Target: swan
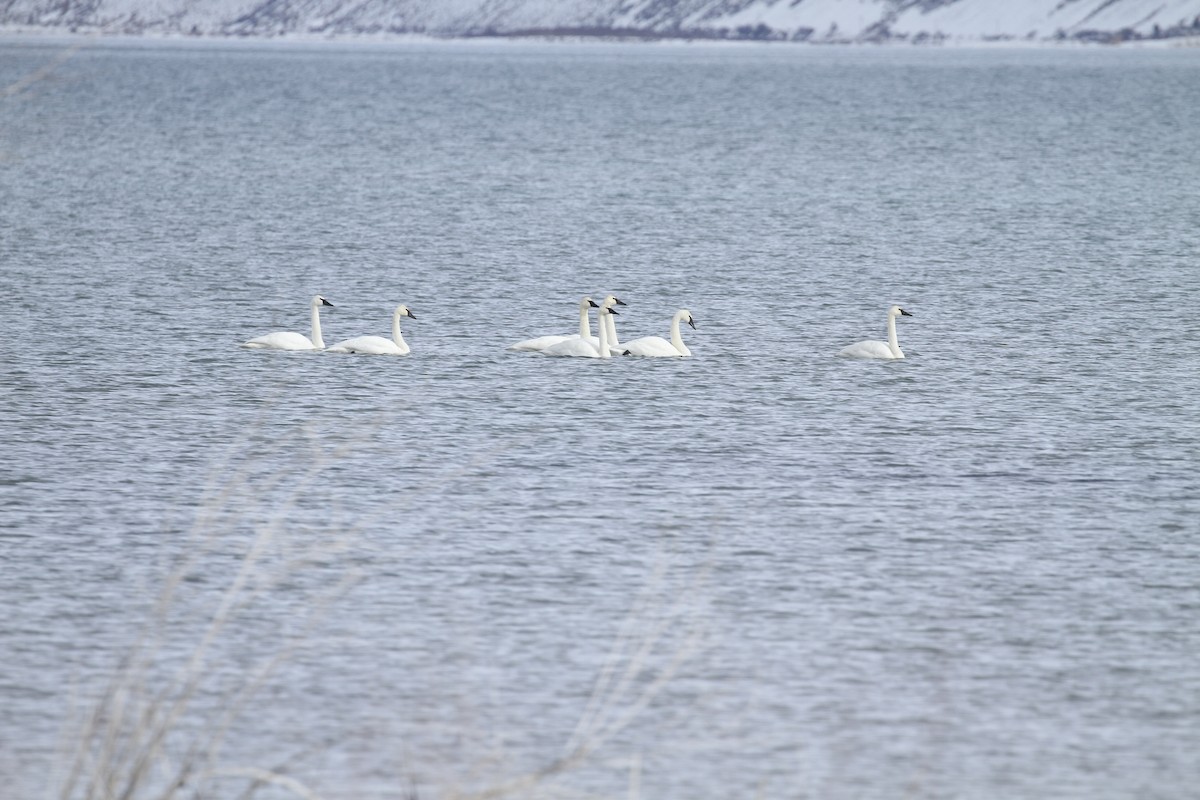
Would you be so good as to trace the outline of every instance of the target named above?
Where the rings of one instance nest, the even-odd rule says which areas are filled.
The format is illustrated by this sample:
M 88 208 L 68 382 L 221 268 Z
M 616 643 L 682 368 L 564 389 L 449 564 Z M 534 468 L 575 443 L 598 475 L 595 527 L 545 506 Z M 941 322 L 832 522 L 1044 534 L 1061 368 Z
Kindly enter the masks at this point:
M 410 353 L 410 348 L 403 338 L 400 327 L 400 317 L 416 318 L 406 305 L 402 304 L 395 309 L 392 318 L 392 338 L 388 339 L 380 336 L 362 336 L 340 342 L 328 348 L 325 352 L 338 353 L 353 353 L 379 355 L 406 355 Z
M 321 332 L 319 309 L 323 306 L 333 306 L 320 295 L 315 295 L 311 301 L 311 338 L 298 333 L 290 332 L 276 332 L 257 337 L 242 344 L 241 347 L 256 349 L 296 350 L 323 350 L 325 346 Z
M 544 356 L 562 356 L 596 358 L 609 358 L 608 335 L 606 316 L 618 314 L 614 309 L 601 306 L 597 310 L 598 316 L 599 339 L 595 344 L 590 338 L 576 337 L 568 338 L 541 351 Z
M 622 346 L 622 354 L 649 357 L 682 357 L 691 355 L 690 351 L 683 342 L 680 332 L 680 323 L 685 320 L 689 326 L 696 330 L 696 324 L 690 312 L 686 308 L 675 312 L 670 325 L 670 341 L 654 336 L 639 338 L 627 343 Z
M 583 297 L 579 304 L 579 333 L 574 335 L 550 335 L 524 340 L 511 345 L 507 349 L 515 351 L 542 351 L 546 348 L 565 340 L 582 337 L 591 338 L 590 326 L 587 309 L 599 307 L 590 297 Z
M 608 346 L 612 355 L 620 355 L 624 352 L 619 346 L 619 341 L 616 330 L 615 321 L 616 312 L 610 315 L 605 315 L 605 320 L 608 337 Z M 601 306 L 611 309 L 616 305 L 626 306 L 627 304 L 613 295 L 609 295 L 602 301 Z M 598 346 L 598 340 L 594 340 Z
M 869 359 L 901 359 L 905 357 L 898 344 L 896 328 L 896 316 L 914 316 L 897 305 L 893 305 L 888 309 L 887 318 L 887 324 L 888 342 L 873 340 L 862 341 L 846 347 L 839 351 L 838 355 L 843 357 Z

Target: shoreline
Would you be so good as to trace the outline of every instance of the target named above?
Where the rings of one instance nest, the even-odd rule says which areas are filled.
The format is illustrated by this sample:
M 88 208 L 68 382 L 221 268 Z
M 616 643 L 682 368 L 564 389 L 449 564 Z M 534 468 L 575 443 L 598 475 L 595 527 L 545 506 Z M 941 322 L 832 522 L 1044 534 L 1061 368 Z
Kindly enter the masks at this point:
M 940 50 L 1053 50 L 1062 51 L 1200 49 L 1200 36 L 1177 37 L 1106 42 L 1075 40 L 947 37 L 939 40 L 833 41 L 767 40 L 645 35 L 599 35 L 535 34 L 439 36 L 421 33 L 351 34 L 293 33 L 270 35 L 193 34 L 151 31 L 142 33 L 92 31 L 66 31 L 36 26 L 0 26 L 0 42 L 12 42 L 77 44 L 86 41 L 123 46 L 173 44 L 208 46 L 286 47 L 291 46 L 355 46 L 388 48 L 421 45 L 467 46 L 478 45 L 635 45 L 681 47 L 730 47 L 822 49 Z

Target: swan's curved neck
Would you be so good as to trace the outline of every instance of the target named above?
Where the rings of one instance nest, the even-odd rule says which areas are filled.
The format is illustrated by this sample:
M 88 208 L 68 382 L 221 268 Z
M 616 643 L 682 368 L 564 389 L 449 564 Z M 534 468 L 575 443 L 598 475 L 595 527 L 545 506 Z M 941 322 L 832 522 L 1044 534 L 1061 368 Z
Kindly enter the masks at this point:
M 608 346 L 614 348 L 619 347 L 619 341 L 616 330 L 615 323 L 615 317 L 611 313 L 606 316 L 605 322 L 608 335 Z
M 398 310 L 394 312 L 392 324 L 392 336 L 394 343 L 401 347 L 406 346 L 401 332 L 400 324 L 401 312 Z
M 888 319 L 887 331 L 888 335 L 888 345 L 894 358 L 902 358 L 903 354 L 898 344 L 898 339 L 896 327 L 896 318 L 894 314 L 889 314 Z
M 688 355 L 691 353 L 684 344 L 680 332 L 680 325 L 683 315 L 677 312 L 672 319 L 670 331 L 671 343 L 681 354 Z
M 317 349 L 324 349 L 325 345 L 322 336 L 318 304 L 313 304 L 311 311 L 311 340 Z
M 610 357 L 609 346 L 608 328 L 611 323 L 611 314 L 604 313 L 605 309 L 601 309 L 601 317 L 598 321 L 599 335 L 599 355 L 602 359 Z
M 579 334 L 582 339 L 590 339 L 591 336 L 589 314 L 588 315 L 589 308 L 585 303 L 580 310 Z

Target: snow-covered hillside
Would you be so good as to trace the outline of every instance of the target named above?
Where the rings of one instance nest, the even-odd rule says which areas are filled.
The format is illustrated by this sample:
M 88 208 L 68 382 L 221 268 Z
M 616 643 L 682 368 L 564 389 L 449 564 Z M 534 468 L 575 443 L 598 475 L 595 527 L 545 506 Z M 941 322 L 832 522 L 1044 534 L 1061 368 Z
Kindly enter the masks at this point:
M 351 36 L 420 33 L 442 36 L 561 34 L 699 38 L 780 39 L 817 42 L 1080 39 L 1106 41 L 1200 35 L 1200 0 L 5 0 L 0 3 L 0 30 L 38 29 L 228 36 L 330 35 Z

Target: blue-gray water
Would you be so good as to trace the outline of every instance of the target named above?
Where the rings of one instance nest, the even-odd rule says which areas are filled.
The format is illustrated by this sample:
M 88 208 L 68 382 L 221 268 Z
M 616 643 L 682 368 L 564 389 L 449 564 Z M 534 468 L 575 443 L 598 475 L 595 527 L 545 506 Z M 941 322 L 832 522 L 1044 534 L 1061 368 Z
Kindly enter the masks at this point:
M 681 653 L 687 657 L 635 718 L 580 765 L 543 782 L 544 791 L 650 798 L 1185 798 L 1200 781 L 1200 157 L 1200 51 L 827 49 L 784 47 L 461 44 L 351 47 L 92 42 L 21 92 L 0 99 L 0 272 L 3 276 L 0 496 L 0 797 L 44 797 L 68 761 L 72 727 L 145 624 L 172 563 L 199 551 L 175 601 L 150 684 L 178 665 L 257 532 L 279 519 L 268 561 L 288 566 L 222 630 L 181 728 L 203 727 L 288 632 L 303 639 L 232 724 L 218 762 L 284 770 L 327 798 L 443 796 L 550 764 L 562 753 L 623 626 L 640 642 L 664 625 L 625 699 L 627 706 Z M 690 361 L 553 359 L 503 350 L 525 336 L 573 331 L 578 297 L 622 296 L 621 336 L 663 335 L 676 308 L 693 311 Z M 408 303 L 409 358 L 244 351 L 237 343 L 272 330 L 308 331 L 308 299 L 318 291 L 336 305 L 323 314 L 325 341 L 386 331 L 393 306 Z M 882 336 L 890 303 L 914 313 L 900 322 L 901 363 L 836 359 L 842 345 Z M 0 87 L 49 63 L 66 45 L 11 38 L 0 44 Z

